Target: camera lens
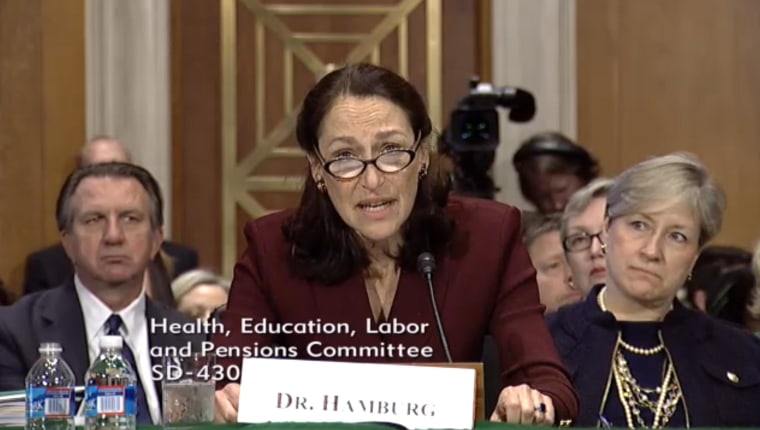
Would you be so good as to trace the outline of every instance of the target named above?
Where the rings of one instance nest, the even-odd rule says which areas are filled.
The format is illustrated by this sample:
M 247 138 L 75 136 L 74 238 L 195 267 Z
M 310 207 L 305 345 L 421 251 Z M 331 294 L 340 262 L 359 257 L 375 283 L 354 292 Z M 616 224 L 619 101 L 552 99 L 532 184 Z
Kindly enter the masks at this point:
M 461 140 L 471 143 L 481 143 L 490 141 L 491 137 L 491 131 L 487 122 L 480 118 L 475 118 L 466 122 L 462 126 L 462 131 L 460 135 Z

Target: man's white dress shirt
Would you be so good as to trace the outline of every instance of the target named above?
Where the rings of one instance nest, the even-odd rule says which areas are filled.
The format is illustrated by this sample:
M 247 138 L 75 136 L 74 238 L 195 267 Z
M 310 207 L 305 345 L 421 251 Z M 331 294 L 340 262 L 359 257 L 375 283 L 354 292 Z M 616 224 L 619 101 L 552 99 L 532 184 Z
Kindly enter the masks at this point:
M 148 331 L 146 313 L 146 297 L 144 288 L 138 297 L 125 308 L 117 312 L 111 311 L 109 307 L 84 286 L 79 277 L 75 274 L 75 288 L 79 298 L 84 318 L 89 358 L 89 368 L 100 353 L 99 339 L 107 333 L 106 323 L 109 317 L 115 313 L 119 315 L 123 321 L 120 330 L 125 342 L 131 349 L 134 355 L 139 375 L 153 422 L 157 424 L 161 423 L 160 407 L 155 385 L 152 378 Z

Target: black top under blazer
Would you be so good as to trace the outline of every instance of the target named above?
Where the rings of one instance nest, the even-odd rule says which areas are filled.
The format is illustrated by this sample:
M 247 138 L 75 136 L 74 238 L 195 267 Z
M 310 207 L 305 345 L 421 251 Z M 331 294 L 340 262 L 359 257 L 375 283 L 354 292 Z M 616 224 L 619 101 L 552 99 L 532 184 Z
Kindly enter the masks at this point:
M 690 427 L 760 426 L 760 340 L 748 331 L 687 308 L 675 300 L 671 311 L 665 317 L 662 327 L 662 336 L 680 381 Z M 580 411 L 575 425 L 583 427 L 597 426 L 603 397 L 612 363 L 612 354 L 618 335 L 617 321 L 612 313 L 602 311 L 597 302 L 597 296 L 601 289 L 601 285 L 594 288 L 584 301 L 564 307 L 547 317 L 549 327 L 562 360 L 580 397 Z

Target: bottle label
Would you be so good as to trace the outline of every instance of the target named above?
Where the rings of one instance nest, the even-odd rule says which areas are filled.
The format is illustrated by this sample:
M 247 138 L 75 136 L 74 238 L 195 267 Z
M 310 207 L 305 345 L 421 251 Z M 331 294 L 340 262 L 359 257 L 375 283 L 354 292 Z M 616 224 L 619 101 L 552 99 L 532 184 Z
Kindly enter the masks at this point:
M 111 416 L 136 416 L 136 389 L 135 385 L 129 385 L 125 386 L 86 386 L 85 415 L 88 417 L 95 417 L 104 415 Z
M 72 416 L 74 409 L 74 392 L 72 388 L 66 387 L 32 387 L 27 389 L 27 397 L 29 404 L 27 416 L 31 419 L 48 418 L 68 418 Z

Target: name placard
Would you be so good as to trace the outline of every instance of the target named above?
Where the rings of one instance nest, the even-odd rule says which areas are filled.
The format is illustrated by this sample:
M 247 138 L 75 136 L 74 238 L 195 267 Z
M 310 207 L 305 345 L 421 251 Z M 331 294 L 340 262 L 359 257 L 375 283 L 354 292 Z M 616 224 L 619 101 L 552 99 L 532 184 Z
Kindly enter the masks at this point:
M 472 429 L 476 373 L 474 369 L 457 368 L 421 367 L 402 365 L 248 358 L 243 361 L 238 419 L 242 423 L 283 422 L 390 422 L 400 424 L 410 429 Z

